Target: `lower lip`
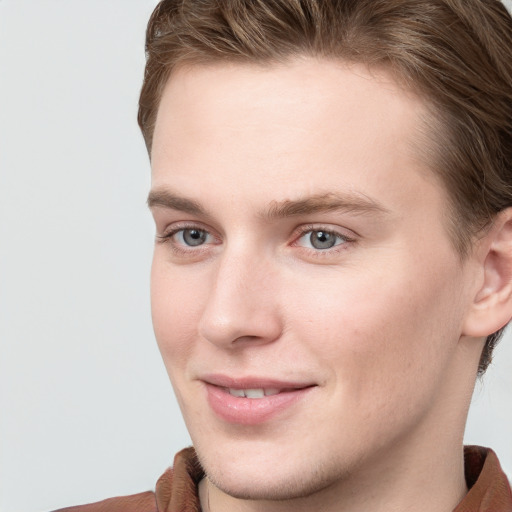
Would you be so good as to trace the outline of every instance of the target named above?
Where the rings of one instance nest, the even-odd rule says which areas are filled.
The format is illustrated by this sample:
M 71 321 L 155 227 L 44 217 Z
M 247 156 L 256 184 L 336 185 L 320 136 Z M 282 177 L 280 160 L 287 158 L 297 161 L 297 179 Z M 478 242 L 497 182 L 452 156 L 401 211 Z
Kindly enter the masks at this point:
M 275 395 L 255 399 L 233 396 L 224 388 L 205 383 L 209 405 L 220 418 L 229 423 L 244 425 L 255 425 L 263 423 L 269 420 L 305 397 L 313 388 L 311 387 L 300 389 L 287 390 Z

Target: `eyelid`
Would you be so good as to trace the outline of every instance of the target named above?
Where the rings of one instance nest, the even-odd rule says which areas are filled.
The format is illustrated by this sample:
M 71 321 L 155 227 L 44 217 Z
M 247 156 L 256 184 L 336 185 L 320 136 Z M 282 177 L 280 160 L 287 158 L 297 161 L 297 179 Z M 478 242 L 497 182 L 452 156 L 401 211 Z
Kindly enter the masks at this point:
M 327 224 L 308 224 L 297 227 L 291 234 L 291 242 L 288 242 L 290 246 L 301 252 L 309 258 L 325 258 L 332 257 L 338 253 L 346 250 L 357 241 L 358 235 L 354 231 L 344 228 Z M 172 252 L 177 256 L 181 256 L 189 258 L 194 255 L 199 256 L 206 253 L 212 249 L 213 246 L 222 244 L 222 238 L 212 228 L 196 221 L 181 221 L 170 224 L 162 233 L 156 235 L 157 243 L 162 244 L 168 244 Z M 324 249 L 318 249 L 302 246 L 298 244 L 299 240 L 307 234 L 316 231 L 323 231 L 340 238 L 342 242 L 336 244 L 332 247 Z M 213 240 L 197 246 L 189 246 L 172 239 L 179 232 L 188 229 L 194 229 L 206 232 Z
M 331 234 L 335 235 L 347 241 L 355 241 L 358 235 L 352 231 L 338 227 L 335 227 L 323 224 L 306 224 L 308 225 L 303 225 L 297 228 L 292 236 L 294 241 L 295 242 L 306 234 L 311 232 L 315 232 L 322 231 Z
M 335 227 L 319 224 L 309 224 L 307 225 L 303 225 L 296 229 L 293 235 L 293 240 L 291 245 L 299 250 L 304 252 L 309 258 L 327 258 L 332 257 L 343 251 L 349 249 L 352 244 L 356 242 L 357 238 L 357 234 L 349 235 L 346 230 L 339 227 Z M 299 240 L 309 233 L 317 232 L 322 231 L 333 235 L 340 238 L 343 241 L 329 248 L 323 249 L 317 249 L 299 245 Z
M 219 238 L 213 231 L 210 227 L 205 226 L 198 222 L 187 221 L 183 221 L 174 223 L 170 226 L 165 229 L 162 234 L 156 234 L 156 238 L 158 243 L 170 243 L 175 235 L 181 231 L 187 230 L 196 230 L 205 232 L 213 238 L 218 243 Z M 209 244 L 203 244 L 195 248 L 191 245 L 189 249 L 182 249 L 185 250 L 191 250 L 195 251 L 199 250 L 204 245 L 211 245 Z

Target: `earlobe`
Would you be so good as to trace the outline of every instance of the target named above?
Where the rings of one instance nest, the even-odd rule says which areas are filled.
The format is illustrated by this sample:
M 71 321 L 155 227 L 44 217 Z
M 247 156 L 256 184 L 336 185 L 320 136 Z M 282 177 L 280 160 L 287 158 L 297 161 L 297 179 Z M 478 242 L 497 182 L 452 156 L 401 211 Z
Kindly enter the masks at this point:
M 492 226 L 486 235 L 481 239 L 479 255 L 482 279 L 470 309 L 467 314 L 464 322 L 463 335 L 474 337 L 485 337 L 497 331 L 506 325 L 512 317 L 512 208 L 508 208 L 498 214 Z

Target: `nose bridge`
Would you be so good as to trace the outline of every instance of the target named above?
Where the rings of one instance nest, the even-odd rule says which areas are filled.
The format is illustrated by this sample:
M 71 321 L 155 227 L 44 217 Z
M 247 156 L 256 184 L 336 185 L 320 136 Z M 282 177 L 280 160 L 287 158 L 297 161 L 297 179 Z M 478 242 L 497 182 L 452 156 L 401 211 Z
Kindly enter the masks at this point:
M 216 270 L 213 274 L 209 296 L 205 305 L 199 327 L 201 335 L 214 344 L 228 346 L 242 339 L 268 343 L 278 337 L 280 332 L 280 325 L 275 290 L 275 274 L 270 260 L 261 254 L 257 254 L 243 246 L 226 249 L 218 261 Z

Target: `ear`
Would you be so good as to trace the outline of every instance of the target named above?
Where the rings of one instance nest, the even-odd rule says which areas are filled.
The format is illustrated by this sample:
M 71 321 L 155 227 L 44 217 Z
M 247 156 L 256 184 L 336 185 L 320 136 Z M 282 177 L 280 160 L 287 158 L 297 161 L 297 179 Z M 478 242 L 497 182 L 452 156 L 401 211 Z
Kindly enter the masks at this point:
M 496 216 L 492 226 L 488 232 L 479 242 L 476 251 L 481 279 L 472 304 L 465 318 L 463 328 L 463 334 L 472 337 L 485 337 L 497 331 L 508 323 L 512 317 L 512 208 L 507 208 Z

